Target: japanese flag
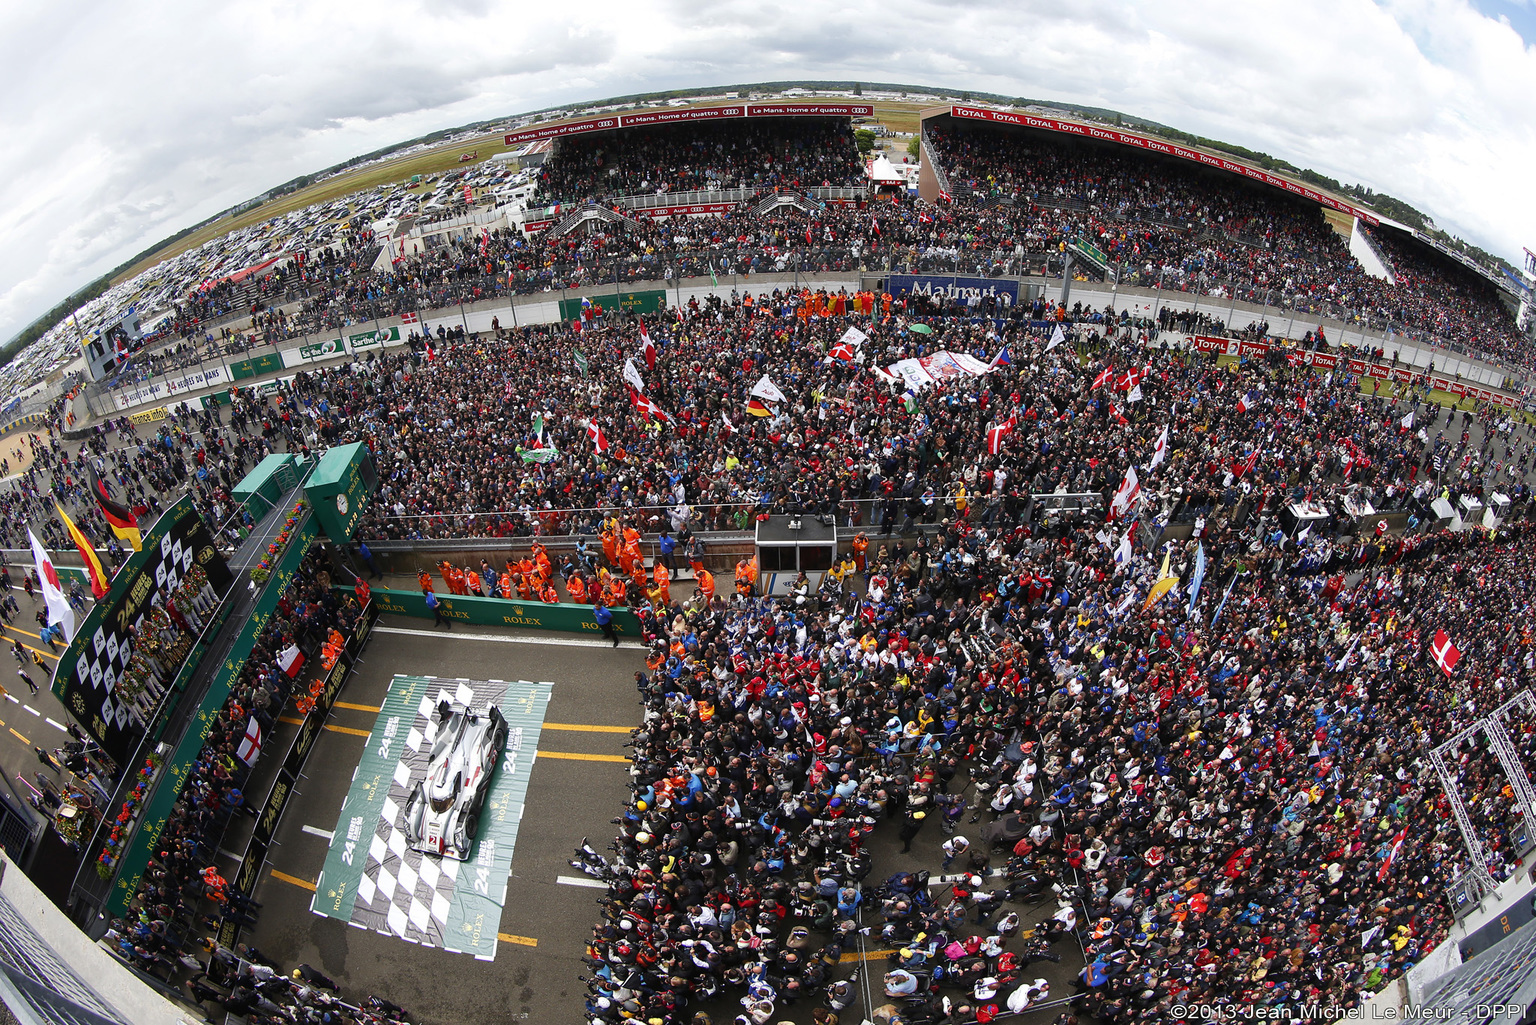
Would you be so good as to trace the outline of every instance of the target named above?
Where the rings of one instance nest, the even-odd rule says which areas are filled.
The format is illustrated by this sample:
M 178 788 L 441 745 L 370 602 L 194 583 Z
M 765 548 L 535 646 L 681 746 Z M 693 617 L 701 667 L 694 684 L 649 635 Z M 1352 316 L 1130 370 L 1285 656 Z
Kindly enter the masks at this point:
M 1166 459 L 1169 440 L 1169 426 L 1165 426 L 1155 445 L 1153 456 L 1147 469 L 1154 469 Z
M 74 613 L 64 593 L 56 570 L 49 555 L 29 528 L 27 532 L 34 557 L 36 574 L 43 593 L 50 623 L 61 625 L 66 641 L 73 638 L 76 626 Z

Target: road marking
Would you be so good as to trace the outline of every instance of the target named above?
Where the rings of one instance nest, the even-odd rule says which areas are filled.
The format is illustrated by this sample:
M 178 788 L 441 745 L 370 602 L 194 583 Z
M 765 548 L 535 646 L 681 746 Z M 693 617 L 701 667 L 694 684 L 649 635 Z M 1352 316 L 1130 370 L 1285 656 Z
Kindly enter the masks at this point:
M 4 628 L 39 640 L 41 640 L 40 634 L 31 632 L 12 625 L 7 624 Z
M 533 947 L 538 947 L 538 940 L 534 938 L 499 932 L 498 937 L 499 941 Z
M 545 751 L 541 750 L 537 752 L 537 758 L 545 758 L 586 761 L 613 762 L 629 762 L 628 756 Z
M 560 884 L 572 886 L 607 889 L 606 883 L 596 879 L 585 877 L 576 877 L 564 875 L 557 875 L 556 882 Z
M 368 705 L 338 701 L 334 702 L 333 707 L 354 710 L 376 713 L 380 711 L 380 706 Z
M 883 958 L 897 952 L 893 948 L 883 950 L 873 950 L 862 953 L 857 952 L 845 953 L 840 956 L 840 963 L 849 963 L 878 958 Z
M 633 728 L 624 726 L 614 726 L 558 723 L 544 722 L 541 729 L 554 730 L 609 733 L 621 733 L 628 734 Z
M 37 717 L 41 717 L 41 713 L 37 710 L 29 705 L 22 705 L 27 711 Z
M 8 693 L 3 694 L 7 700 L 15 703 L 20 704 L 19 699 Z
M 16 729 L 8 727 L 10 733 L 17 737 L 19 739 L 25 744 L 31 745 L 31 740 L 16 730 Z
M 463 640 L 521 644 L 599 648 L 612 647 L 611 641 L 568 638 L 542 638 L 460 633 L 392 627 L 375 627 L 373 633 L 379 633 L 423 637 L 445 637 L 451 640 Z M 645 646 L 637 641 L 632 643 L 621 643 L 620 647 L 637 650 Z
M 221 848 L 219 848 L 217 852 L 219 855 L 228 859 L 238 862 L 243 860 L 243 856 L 234 852 Z
M 334 839 L 334 832 L 325 830 L 306 824 L 301 827 L 302 831 L 322 838 L 329 842 Z
M 371 731 L 346 727 L 330 724 L 326 724 L 324 728 L 329 731 L 341 733 L 349 735 L 365 737 L 370 736 Z
M 317 888 L 316 883 L 305 880 L 301 878 L 289 875 L 276 869 L 271 869 L 271 876 L 276 879 L 308 890 L 314 892 Z
M 304 720 L 296 718 L 285 716 L 280 716 L 278 719 L 279 722 L 296 725 L 302 725 Z
M 69 732 L 66 726 L 50 718 L 45 718 L 46 722 L 63 732 Z

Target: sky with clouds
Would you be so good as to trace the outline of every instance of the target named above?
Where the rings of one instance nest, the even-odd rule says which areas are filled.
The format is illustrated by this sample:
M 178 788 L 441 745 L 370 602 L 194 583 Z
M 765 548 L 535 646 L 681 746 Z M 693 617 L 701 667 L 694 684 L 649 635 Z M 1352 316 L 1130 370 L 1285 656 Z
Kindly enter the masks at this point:
M 1512 261 L 1536 242 L 1536 208 L 1529 191 L 1536 160 L 1536 0 L 1142 0 L 971 0 L 964 5 L 928 0 L 846 0 L 832 7 L 759 0 L 626 0 L 547 5 L 471 0 L 205 4 L 179 0 L 145 0 L 128 5 L 4 5 L 0 167 L 0 339 L 6 339 L 72 291 L 171 233 L 299 175 L 432 130 L 520 112 L 649 90 L 795 79 L 902 82 L 1106 106 L 1271 154 L 1406 199 L 1448 230 Z

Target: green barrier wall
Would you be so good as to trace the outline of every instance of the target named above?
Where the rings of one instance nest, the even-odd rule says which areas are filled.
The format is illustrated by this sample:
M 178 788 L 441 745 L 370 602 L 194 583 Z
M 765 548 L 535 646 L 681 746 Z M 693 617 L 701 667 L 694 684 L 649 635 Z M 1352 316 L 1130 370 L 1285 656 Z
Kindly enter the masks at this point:
M 485 626 L 514 626 L 572 633 L 601 637 L 601 629 L 594 619 L 592 606 L 567 603 L 546 604 L 542 602 L 448 595 L 438 595 L 444 616 L 458 623 Z M 372 598 L 381 612 L 430 619 L 434 616 L 426 606 L 423 593 L 382 588 L 371 590 Z M 616 633 L 622 636 L 638 637 L 640 632 L 637 615 L 627 608 L 613 608 L 613 623 Z M 353 588 L 335 584 L 335 589 L 350 594 Z
M 193 722 L 161 770 L 158 783 L 143 810 L 139 828 L 133 833 L 119 859 L 117 875 L 107 906 L 108 916 L 122 916 L 136 891 L 171 810 L 185 785 L 191 768 L 212 729 L 217 716 L 249 658 L 255 641 L 269 620 L 319 531 L 315 519 L 307 511 L 303 521 L 296 526 L 288 545 L 266 583 L 228 657 L 216 674 Z

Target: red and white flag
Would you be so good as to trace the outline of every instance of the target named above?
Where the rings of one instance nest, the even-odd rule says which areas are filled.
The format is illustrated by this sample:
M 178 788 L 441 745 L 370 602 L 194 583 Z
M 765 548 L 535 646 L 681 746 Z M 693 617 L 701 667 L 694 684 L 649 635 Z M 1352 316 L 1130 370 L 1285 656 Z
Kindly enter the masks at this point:
M 1259 457 L 1259 451 L 1256 449 L 1244 459 L 1235 463 L 1233 467 L 1235 476 L 1240 477 L 1254 469 Z
M 650 399 L 631 389 L 629 394 L 630 400 L 635 409 L 643 414 L 648 421 L 652 419 L 665 423 L 673 423 L 673 418 L 665 412 Z
M 241 739 L 237 748 L 237 757 L 248 766 L 253 766 L 259 757 L 263 742 L 263 733 L 259 722 L 252 716 L 248 721 L 245 733 Z
M 1115 380 L 1115 386 L 1116 390 L 1129 391 L 1137 386 L 1142 378 L 1142 374 L 1139 368 L 1133 367 L 1128 369 L 1125 373 Z
M 1443 629 L 1438 629 L 1430 646 L 1431 653 L 1436 663 L 1447 675 L 1451 675 L 1462 654 L 1454 645 Z
M 1096 376 L 1091 385 L 1091 389 L 1096 389 L 1110 383 L 1113 379 L 1113 371 L 1111 367 L 1107 367 Z
M 730 420 L 727 414 L 722 409 L 721 413 L 724 429 L 729 434 L 734 434 L 738 430 Z
M 1109 520 L 1113 520 L 1124 514 L 1132 507 L 1140 490 L 1139 480 L 1134 467 L 1128 467 L 1123 483 L 1113 496 L 1109 509 Z
M 285 674 L 291 678 L 296 678 L 306 659 L 295 644 L 291 644 L 279 654 L 277 659 L 278 665 Z
M 828 356 L 832 359 L 847 362 L 853 362 L 856 358 L 856 354 L 852 346 L 844 342 L 838 342 L 830 351 Z
M 1155 445 L 1153 456 L 1147 469 L 1154 469 L 1166 458 L 1169 440 L 1169 428 L 1166 424 Z
M 419 317 L 417 313 L 413 311 L 404 313 L 401 317 L 402 324 L 415 324 L 419 322 Z
M 587 425 L 587 433 L 594 446 L 594 450 L 599 453 L 605 453 L 609 448 L 609 442 L 602 430 L 595 422 L 589 421 Z
M 641 344 L 641 351 L 647 364 L 648 369 L 654 370 L 657 358 L 657 351 L 644 325 L 643 320 L 639 322 L 639 328 Z
M 1004 439 L 1015 430 L 1017 419 L 1016 414 L 1011 416 L 1006 420 L 991 426 L 987 432 L 987 444 L 989 454 L 996 455 L 1000 452 Z
M 1391 847 L 1378 872 L 1377 877 L 1379 882 L 1385 880 L 1405 840 L 1408 827 L 1404 827 L 1393 839 Z
M 65 640 L 69 641 L 74 637 L 76 626 L 74 613 L 64 593 L 56 570 L 49 555 L 28 526 L 28 535 L 34 557 L 36 573 L 43 593 L 50 623 L 59 625 L 64 631 Z

